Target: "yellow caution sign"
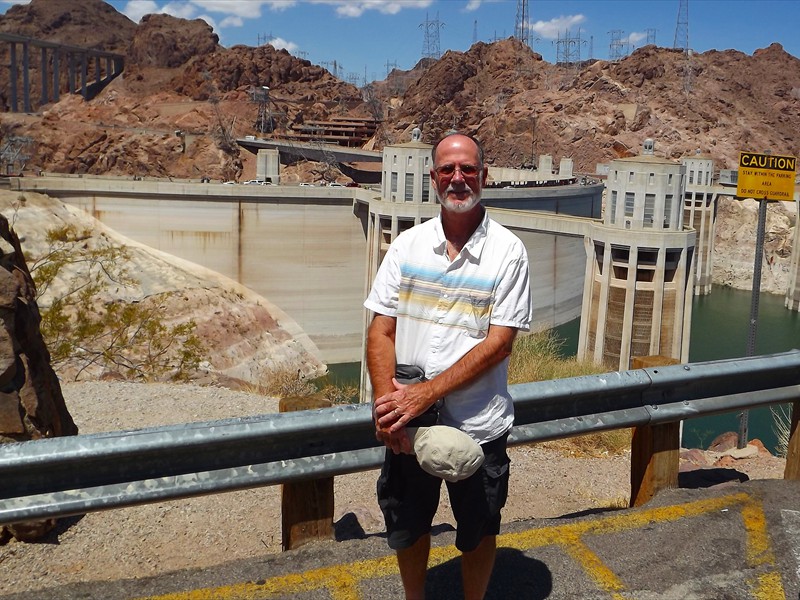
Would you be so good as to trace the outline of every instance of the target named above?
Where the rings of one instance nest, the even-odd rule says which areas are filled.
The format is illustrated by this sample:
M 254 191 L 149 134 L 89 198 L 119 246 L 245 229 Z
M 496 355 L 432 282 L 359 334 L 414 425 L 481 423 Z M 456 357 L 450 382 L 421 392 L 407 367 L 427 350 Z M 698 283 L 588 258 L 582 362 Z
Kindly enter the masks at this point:
M 738 173 L 737 196 L 747 198 L 789 201 L 793 201 L 797 163 L 797 157 L 740 152 Z

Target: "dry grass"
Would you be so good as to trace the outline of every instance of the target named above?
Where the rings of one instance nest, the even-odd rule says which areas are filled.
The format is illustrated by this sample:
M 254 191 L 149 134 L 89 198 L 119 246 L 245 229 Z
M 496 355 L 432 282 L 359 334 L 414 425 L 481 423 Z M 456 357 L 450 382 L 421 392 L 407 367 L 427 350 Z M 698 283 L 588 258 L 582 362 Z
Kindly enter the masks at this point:
M 607 368 L 588 362 L 579 361 L 575 358 L 562 358 L 561 351 L 564 341 L 557 337 L 554 331 L 547 330 L 520 336 L 516 339 L 509 366 L 509 380 L 510 384 L 566 378 L 590 374 L 594 374 L 607 372 Z
M 785 458 L 787 456 L 791 425 L 791 409 L 784 405 L 770 406 L 770 410 L 772 414 L 774 430 L 776 434 L 777 440 L 776 450 L 777 456 Z M 799 403 L 794 406 L 800 406 Z
M 561 356 L 561 349 L 564 343 L 551 329 L 517 337 L 509 366 L 509 384 L 566 378 L 607 372 L 607 368 L 593 363 L 580 361 L 575 358 L 565 358 Z M 542 447 L 556 450 L 571 456 L 603 456 L 621 454 L 631 448 L 632 429 L 621 429 L 545 442 L 540 443 Z

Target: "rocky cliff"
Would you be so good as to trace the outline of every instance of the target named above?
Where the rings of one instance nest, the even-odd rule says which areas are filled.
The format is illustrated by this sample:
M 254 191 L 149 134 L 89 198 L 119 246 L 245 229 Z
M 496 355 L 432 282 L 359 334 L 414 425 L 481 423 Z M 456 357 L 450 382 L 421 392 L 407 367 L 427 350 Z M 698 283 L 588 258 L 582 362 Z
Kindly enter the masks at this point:
M 151 14 L 135 25 L 103 1 L 35 0 L 11 8 L 0 19 L 0 31 L 14 31 L 42 39 L 102 48 L 126 54 L 126 72 L 92 101 L 68 95 L 30 115 L 0 113 L 0 136 L 29 138 L 27 170 L 223 180 L 255 177 L 254 158 L 236 146 L 234 138 L 256 134 L 258 108 L 251 91 L 261 85 L 271 88 L 268 109 L 276 124 L 275 138 L 293 124 L 327 119 L 333 115 L 382 116 L 384 123 L 368 146 L 379 150 L 384 144 L 406 141 L 411 128 L 421 125 L 426 142 L 454 127 L 477 135 L 485 144 L 488 163 L 516 167 L 535 164 L 540 154 L 573 158 L 577 172 L 593 173 L 598 163 L 638 153 L 644 138 L 654 138 L 660 153 L 676 159 L 700 150 L 715 157 L 717 168 L 734 168 L 741 149 L 800 156 L 800 61 L 775 44 L 748 55 L 731 49 L 689 55 L 670 49 L 646 45 L 618 62 L 587 61 L 579 65 L 550 64 L 514 39 L 475 44 L 466 52 L 449 51 L 439 60 L 424 59 L 410 71 L 393 71 L 388 78 L 362 91 L 333 77 L 326 69 L 268 46 L 223 48 L 207 23 Z M 745 205 L 719 208 L 715 282 L 749 288 L 753 237 L 739 230 L 754 218 Z M 792 204 L 769 209 L 782 222 L 770 230 L 769 253 L 772 261 L 765 270 L 765 289 L 782 293 L 787 250 L 796 227 Z

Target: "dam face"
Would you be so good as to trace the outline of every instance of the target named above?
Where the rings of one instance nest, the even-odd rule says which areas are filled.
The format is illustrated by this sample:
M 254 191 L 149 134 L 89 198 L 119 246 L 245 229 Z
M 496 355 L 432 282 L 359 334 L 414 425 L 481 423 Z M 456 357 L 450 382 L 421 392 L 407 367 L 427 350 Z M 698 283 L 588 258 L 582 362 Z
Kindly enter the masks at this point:
M 362 303 L 367 292 L 369 206 L 379 203 L 405 212 L 409 207 L 403 203 L 383 203 L 379 191 L 351 188 L 310 188 L 290 186 L 253 186 L 119 180 L 66 177 L 38 177 L 19 180 L 20 189 L 44 193 L 82 209 L 121 234 L 150 247 L 209 268 L 244 285 L 276 304 L 303 329 L 318 347 L 320 360 L 330 363 L 361 361 L 365 315 Z M 591 219 L 503 208 L 489 208 L 491 216 L 513 230 L 524 241 L 530 257 L 534 328 L 550 328 L 580 316 L 586 261 L 583 234 Z M 528 209 L 539 204 L 560 212 L 572 202 L 572 194 L 589 194 L 589 205 L 598 207 L 602 186 L 574 190 L 534 191 L 543 197 L 530 200 L 522 190 L 510 190 L 511 204 Z M 437 215 L 438 206 L 430 205 L 425 219 Z M 487 204 L 502 194 L 497 191 L 487 195 Z M 598 212 L 596 208 L 582 208 L 583 214 Z

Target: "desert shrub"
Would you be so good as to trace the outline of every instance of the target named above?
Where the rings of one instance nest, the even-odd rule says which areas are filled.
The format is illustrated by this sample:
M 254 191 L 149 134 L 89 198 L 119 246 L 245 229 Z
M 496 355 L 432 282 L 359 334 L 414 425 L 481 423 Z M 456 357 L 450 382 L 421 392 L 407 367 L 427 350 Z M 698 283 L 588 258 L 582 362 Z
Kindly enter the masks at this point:
M 305 378 L 300 370 L 289 366 L 284 366 L 275 369 L 264 378 L 265 383 L 259 386 L 256 393 L 279 398 L 321 396 L 329 400 L 334 404 L 345 404 L 358 403 L 359 391 L 357 386 L 342 384 L 330 384 L 318 385 L 313 381 Z
M 103 235 L 94 243 L 88 230 L 82 231 L 70 224 L 49 230 L 46 235 L 47 249 L 41 257 L 26 257 L 36 288 L 41 317 L 41 331 L 51 355 L 51 365 L 62 374 L 68 372 L 76 380 L 89 369 L 113 370 L 131 378 L 152 379 L 183 379 L 196 369 L 203 355 L 203 346 L 194 332 L 196 323 L 189 321 L 173 325 L 166 324 L 159 298 L 152 298 L 139 302 L 127 302 L 111 299 L 107 293 L 109 286 L 126 286 L 135 282 L 124 266 L 131 256 L 125 247 L 112 245 Z
M 305 378 L 299 369 L 289 366 L 279 366 L 263 377 L 262 384 L 258 386 L 258 392 L 264 395 L 278 398 L 311 396 L 316 394 L 318 390 L 311 381 Z

